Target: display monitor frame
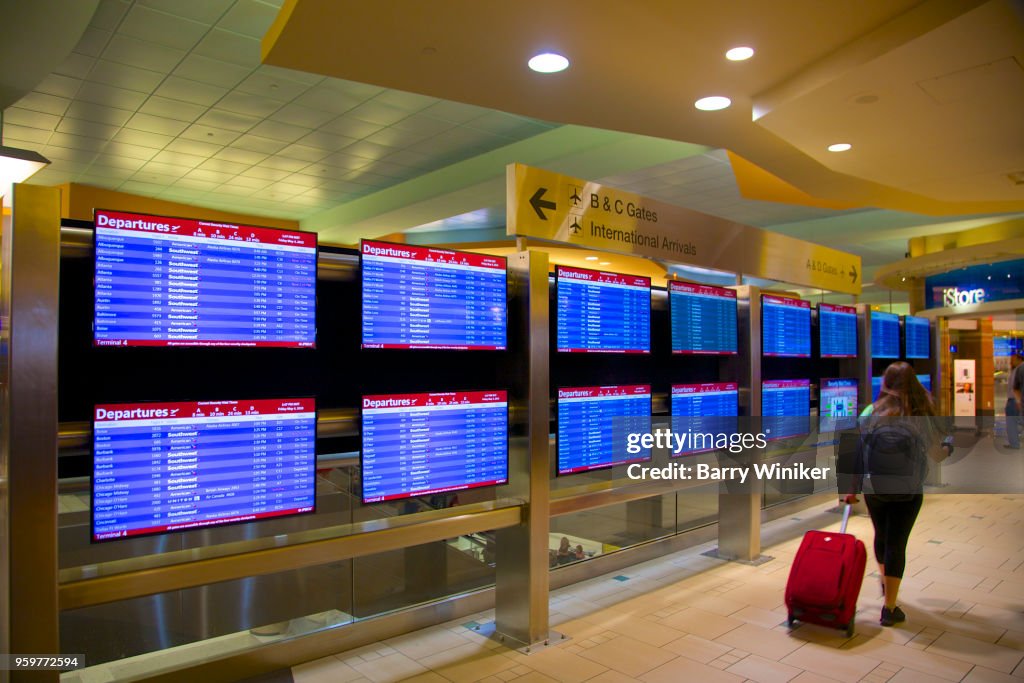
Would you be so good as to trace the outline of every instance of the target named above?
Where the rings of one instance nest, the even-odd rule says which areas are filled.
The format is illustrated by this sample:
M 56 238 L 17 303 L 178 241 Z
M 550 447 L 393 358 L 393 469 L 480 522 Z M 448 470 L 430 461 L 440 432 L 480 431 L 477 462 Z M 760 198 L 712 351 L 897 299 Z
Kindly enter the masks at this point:
M 96 208 L 93 212 L 93 304 L 91 337 L 93 348 L 220 348 L 224 349 L 279 348 L 315 349 L 317 345 L 318 327 L 317 292 L 317 266 L 319 259 L 318 233 L 298 230 L 207 221 L 202 219 L 152 214 Z M 249 231 L 252 237 L 286 236 L 305 242 L 311 240 L 314 262 L 312 282 L 312 320 L 314 329 L 312 341 L 293 341 L 285 342 L 265 340 L 169 340 L 101 339 L 97 337 L 99 285 L 98 266 L 100 229 L 122 230 L 150 234 L 173 234 L 179 229 L 200 230 L 204 227 L 216 230 Z M 99 225 L 104 214 L 114 220 L 137 222 L 153 219 L 148 228 Z M 224 238 L 226 242 L 247 243 L 252 241 Z M 286 244 L 285 246 L 299 246 L 303 248 L 311 248 L 306 244 Z
M 651 354 L 651 319 L 652 315 L 651 294 L 651 277 L 558 265 L 555 268 L 555 344 L 557 353 L 585 353 L 647 355 Z M 562 272 L 568 273 L 572 272 L 614 280 L 604 284 L 615 284 L 614 279 L 619 279 L 619 283 L 638 289 L 646 288 L 647 322 L 646 336 L 647 344 L 646 348 L 578 348 L 562 346 L 558 331 L 561 320 L 561 312 L 558 303 L 560 295 Z M 630 279 L 634 280 L 632 284 L 624 281 Z
M 810 358 L 812 354 L 811 305 L 809 301 L 795 297 L 769 293 L 761 293 L 761 347 L 763 356 L 773 358 Z M 766 306 L 778 306 L 795 308 L 805 311 L 807 323 L 806 346 L 807 352 L 790 353 L 767 351 L 765 328 L 767 323 Z
M 738 297 L 735 289 L 671 280 L 668 283 L 669 318 L 670 336 L 672 347 L 672 354 L 691 355 L 737 355 L 739 346 L 738 337 Z M 679 305 L 678 301 L 681 296 L 710 297 L 731 301 L 733 326 L 732 349 L 716 350 L 675 348 L 675 306 Z
M 470 351 L 505 351 L 508 347 L 508 266 L 506 257 L 475 252 L 364 239 L 360 241 L 359 249 L 360 317 L 360 348 L 368 350 L 390 349 L 395 350 Z M 500 262 L 504 289 L 502 298 L 503 308 L 501 319 L 504 342 L 500 344 L 454 344 L 397 342 L 393 341 L 368 343 L 365 337 L 366 309 L 365 273 L 364 262 L 367 256 L 367 247 L 398 251 L 415 256 L 408 260 L 439 265 L 438 261 L 431 261 L 426 260 L 438 257 L 469 257 L 469 260 L 478 262 L 468 265 L 491 268 L 482 264 L 491 261 Z
M 904 358 L 909 359 L 930 359 L 931 355 L 931 321 L 927 318 L 918 316 L 906 315 L 904 318 Z M 912 356 L 910 328 L 923 326 L 927 337 L 924 354 L 914 353 Z
M 900 352 L 899 325 L 899 314 L 877 311 L 873 311 L 870 316 L 871 332 L 871 346 L 870 350 L 872 358 L 883 359 L 898 359 Z M 889 326 L 895 326 L 896 334 L 895 348 L 891 352 L 886 349 L 879 349 L 883 353 L 876 353 L 876 340 L 879 336 L 875 334 L 875 326 L 876 320 L 880 328 L 882 325 Z
M 560 447 L 562 439 L 561 428 L 561 422 L 559 418 L 559 402 L 564 398 L 569 400 L 603 398 L 599 395 L 589 396 L 561 396 L 562 392 L 588 392 L 600 394 L 601 391 L 622 391 L 626 393 L 616 395 L 625 399 L 631 396 L 646 396 L 648 409 L 646 416 L 649 419 L 652 408 L 653 395 L 650 384 L 625 384 L 621 385 L 589 386 L 580 387 L 574 386 L 558 387 L 556 391 L 556 401 L 555 405 L 556 417 L 554 463 L 556 476 L 570 476 L 583 473 L 609 469 L 634 463 L 645 462 L 652 460 L 652 453 L 648 450 L 643 450 L 634 458 L 627 457 L 620 460 L 614 460 L 610 462 L 572 468 L 562 468 L 559 457 Z M 640 389 L 646 390 L 641 393 Z
M 360 500 L 363 505 L 386 503 L 426 496 L 507 485 L 510 479 L 510 450 L 509 446 L 510 430 L 508 392 L 505 388 L 500 390 L 476 390 L 378 394 L 362 395 L 360 403 L 360 422 L 361 428 L 359 457 L 360 461 Z M 475 399 L 471 405 L 485 405 L 488 401 L 483 400 L 490 395 L 496 395 L 497 402 L 504 402 L 505 427 L 503 443 L 504 447 L 504 479 L 450 486 L 434 487 L 417 491 L 407 489 L 399 493 L 370 497 L 366 496 L 365 438 L 363 425 L 367 408 L 379 409 L 388 408 L 407 408 L 412 409 L 434 405 L 433 400 L 440 398 L 453 401 L 447 405 L 459 405 L 455 402 L 459 396 Z M 401 405 L 375 406 L 368 406 L 366 401 L 391 401 Z M 414 402 L 423 401 L 423 405 L 411 405 Z
M 857 323 L 857 311 L 856 307 L 820 302 L 818 308 L 819 356 L 823 359 L 852 358 L 857 357 L 857 344 L 858 340 Z M 824 321 L 826 312 L 830 315 L 850 315 L 853 319 L 853 348 L 847 353 L 825 353 L 825 342 L 826 338 Z
M 315 396 L 302 397 L 212 400 L 206 401 L 146 401 L 126 403 L 106 403 L 94 405 L 92 416 L 92 473 L 90 484 L 90 542 L 94 544 L 216 528 L 315 514 L 317 509 L 316 472 L 316 446 L 318 425 Z M 260 410 L 269 409 L 273 403 L 284 408 L 287 404 L 298 404 L 296 408 L 301 409 L 303 414 L 312 413 L 313 432 L 309 446 L 309 471 L 312 477 L 310 488 L 312 504 L 293 511 L 266 513 L 254 513 L 210 520 L 205 523 L 194 523 L 179 527 L 116 535 L 98 536 L 96 532 L 96 516 L 97 508 L 96 485 L 101 476 L 97 474 L 96 451 L 97 422 L 100 410 L 118 409 L 137 410 L 172 410 L 190 407 L 236 405 L 243 404 L 260 404 Z M 157 415 L 152 419 L 167 419 L 175 416 Z M 223 416 L 226 417 L 245 417 L 244 413 Z M 277 414 L 299 414 L 298 410 Z

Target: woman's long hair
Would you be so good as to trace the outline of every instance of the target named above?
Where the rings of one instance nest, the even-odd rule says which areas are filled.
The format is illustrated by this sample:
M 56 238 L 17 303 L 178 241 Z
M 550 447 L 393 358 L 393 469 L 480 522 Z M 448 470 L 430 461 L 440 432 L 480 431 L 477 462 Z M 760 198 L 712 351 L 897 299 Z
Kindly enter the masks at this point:
M 874 415 L 932 416 L 936 414 L 934 405 L 929 394 L 921 384 L 910 364 L 901 361 L 890 364 L 883 374 L 881 390 L 874 404 Z

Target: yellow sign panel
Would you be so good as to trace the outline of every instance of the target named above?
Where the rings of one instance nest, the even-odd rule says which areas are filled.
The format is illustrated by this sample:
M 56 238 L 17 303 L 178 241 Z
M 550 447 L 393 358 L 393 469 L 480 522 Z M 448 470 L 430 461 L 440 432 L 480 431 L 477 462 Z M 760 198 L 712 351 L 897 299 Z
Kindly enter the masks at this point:
M 655 200 L 599 184 L 519 164 L 507 166 L 507 234 L 514 235 L 728 271 L 798 285 L 854 294 L 861 292 L 861 260 L 859 256 Z

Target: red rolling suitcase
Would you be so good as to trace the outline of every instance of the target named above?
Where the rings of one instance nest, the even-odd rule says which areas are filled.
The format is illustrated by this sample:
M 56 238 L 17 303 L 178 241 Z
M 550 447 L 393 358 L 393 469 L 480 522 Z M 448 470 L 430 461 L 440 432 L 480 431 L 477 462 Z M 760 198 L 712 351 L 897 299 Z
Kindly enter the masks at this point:
M 796 555 L 786 586 L 785 598 L 788 614 L 787 623 L 791 626 L 797 620 L 846 630 L 848 636 L 853 636 L 856 605 L 865 572 L 866 550 L 864 543 L 846 532 L 851 506 L 846 505 L 840 533 L 811 530 L 807 532 Z

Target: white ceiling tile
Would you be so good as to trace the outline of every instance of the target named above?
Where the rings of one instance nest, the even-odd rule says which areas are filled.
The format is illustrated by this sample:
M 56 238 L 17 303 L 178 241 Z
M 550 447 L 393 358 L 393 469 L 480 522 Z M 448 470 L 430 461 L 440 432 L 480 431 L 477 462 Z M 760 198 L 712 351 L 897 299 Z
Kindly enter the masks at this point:
M 302 160 L 298 160 L 290 158 L 274 156 L 260 163 L 257 168 L 266 168 L 285 171 L 292 173 L 296 172 L 309 166 L 310 164 Z
M 338 114 L 342 114 L 365 102 L 367 98 L 340 91 L 325 84 L 329 81 L 325 81 L 314 86 L 294 99 L 295 104 L 317 110 Z
M 99 165 L 108 169 L 118 169 L 130 172 L 133 172 L 147 163 L 145 159 L 136 159 L 115 154 L 108 154 L 105 147 L 104 151 L 97 155 L 93 162 L 94 165 Z
M 221 145 L 226 145 L 238 138 L 241 134 L 241 132 L 208 126 L 196 123 L 191 126 L 181 133 L 180 138 Z
M 258 67 L 258 71 L 271 79 L 282 79 L 312 87 L 327 79 L 322 75 L 280 67 L 269 64 L 262 64 Z
M 34 91 L 62 97 L 73 98 L 76 94 L 82 82 L 80 79 L 64 76 L 54 73 L 49 75 L 40 83 L 36 87 Z
M 382 159 L 397 150 L 394 148 L 361 140 L 345 148 L 344 152 L 351 155 L 375 160 Z
M 373 101 L 395 107 L 411 113 L 418 112 L 428 107 L 441 101 L 437 98 L 396 90 L 387 90 L 374 97 Z
M 382 129 L 385 126 L 370 123 L 349 117 L 345 115 L 337 118 L 321 126 L 320 130 L 355 139 L 362 139 Z
M 182 50 L 139 40 L 123 34 L 117 33 L 112 37 L 102 55 L 104 59 L 162 73 L 170 73 L 187 53 Z
M 424 154 L 407 150 L 400 150 L 385 157 L 384 160 L 406 166 L 423 169 L 428 168 L 432 168 L 436 165 L 431 156 Z
M 133 115 L 132 111 L 105 106 L 82 101 L 76 99 L 69 107 L 65 113 L 66 117 L 95 122 L 111 126 L 121 126 Z
M 430 138 L 433 134 L 403 130 L 393 126 L 389 126 L 365 138 L 363 142 L 382 145 L 395 149 L 410 146 Z
M 161 187 L 157 194 L 161 193 L 172 183 L 180 179 L 181 175 L 152 173 L 141 170 L 132 175 L 131 181 L 139 181 L 157 184 Z
M 5 124 L 10 123 L 27 127 L 45 130 L 55 130 L 60 121 L 60 117 L 55 115 L 42 113 L 16 107 L 11 107 L 3 111 Z
M 146 6 L 212 26 L 228 9 L 233 4 L 234 0 L 137 0 L 137 4 Z
M 404 180 L 408 179 L 421 172 L 417 169 L 385 161 L 376 161 L 366 168 L 376 174 L 394 179 Z
M 271 187 L 272 191 L 267 196 L 279 196 L 290 197 L 304 192 L 309 189 L 307 186 L 294 184 L 283 181 L 274 183 Z
M 72 162 L 88 164 L 92 162 L 97 153 L 95 149 L 91 150 L 66 147 L 60 146 L 48 145 L 43 147 L 39 150 L 41 154 L 53 163 L 59 162 Z
M 122 182 L 134 176 L 135 170 L 118 167 L 112 167 L 101 164 L 95 161 L 86 169 L 86 173 L 93 176 L 100 176 L 108 179 L 112 182 Z M 139 160 L 133 160 L 141 163 L 146 163 Z
M 235 4 L 217 23 L 217 27 L 254 38 L 261 39 L 272 24 L 277 14 L 276 9 L 260 2 L 253 0 L 238 0 Z
M 248 188 L 250 192 L 266 187 L 273 182 L 271 180 L 255 178 L 243 175 L 239 175 L 231 179 L 230 184 L 242 188 Z
M 382 126 L 391 125 L 409 116 L 409 111 L 371 100 L 356 107 L 346 113 L 346 116 L 355 119 Z
M 73 52 L 92 57 L 97 57 L 101 55 L 113 35 L 112 31 L 92 27 L 88 27 L 83 33 L 75 47 Z
M 410 131 L 427 135 L 435 135 L 451 129 L 458 125 L 446 120 L 440 119 L 424 114 L 414 114 L 394 124 L 392 127 L 404 131 Z
M 204 180 L 217 183 L 222 183 L 231 179 L 232 174 L 203 169 L 197 169 L 190 171 L 186 178 L 197 180 Z
M 180 77 L 212 85 L 228 88 L 232 88 L 249 75 L 253 69 L 195 54 L 191 53 L 183 60 L 175 70 L 174 74 Z
M 211 106 L 228 93 L 225 88 L 182 78 L 175 76 L 169 76 L 153 94 L 171 99 L 183 101 L 206 106 Z
M 231 146 L 242 149 L 270 154 L 274 154 L 287 146 L 286 142 L 265 138 L 250 134 L 245 134 L 234 141 Z
M 197 120 L 197 123 L 206 126 L 240 132 L 245 132 L 261 121 L 256 117 L 213 108 Z
M 114 140 L 108 143 L 103 149 L 103 153 L 111 155 L 137 159 L 148 160 L 153 159 L 159 150 Z
M 165 74 L 107 60 L 101 59 L 96 62 L 87 80 L 145 93 L 150 93 L 165 79 Z
M 46 143 L 50 136 L 52 131 L 33 128 L 12 124 L 5 121 L 3 125 L 2 137 L 9 145 L 16 141 L 25 142 L 35 144 L 42 144 Z
M 389 187 L 395 183 L 391 178 L 374 173 L 366 168 L 353 171 L 341 177 L 342 179 L 354 181 L 378 188 Z
M 141 113 L 136 113 L 125 125 L 126 128 L 174 137 L 178 135 L 188 126 L 188 122 L 178 121 L 173 119 Z M 165 142 L 161 147 L 166 146 Z
M 286 177 L 293 172 L 289 170 L 266 167 L 262 163 L 240 174 L 241 177 L 271 181 L 281 180 L 282 178 Z
M 97 58 L 87 56 L 73 51 L 54 72 L 60 75 L 78 79 L 85 79 Z
M 277 121 L 269 120 L 265 120 L 252 128 L 249 132 L 254 135 L 284 142 L 291 143 L 303 137 L 312 131 L 308 128 L 292 125 Z
M 186 51 L 194 47 L 209 29 L 207 25 L 182 17 L 176 12 L 164 12 L 141 5 L 135 5 L 129 11 L 118 28 L 118 32 L 151 43 Z
M 489 112 L 481 116 L 475 118 L 464 124 L 472 128 L 503 136 L 517 136 L 517 131 L 530 130 L 530 120 L 519 116 L 502 112 Z
M 136 129 L 123 128 L 113 137 L 116 141 L 139 146 L 149 147 L 155 149 L 162 149 L 174 139 L 173 136 L 161 134 L 150 131 L 144 131 Z
M 315 188 L 330 180 L 325 176 L 328 174 L 312 174 L 294 173 L 287 177 L 283 182 L 308 188 Z
M 441 101 L 424 109 L 422 113 L 444 120 L 456 123 L 464 123 L 487 113 L 491 111 L 480 107 L 455 102 L 445 101 Z
M 138 169 L 140 173 L 160 174 L 173 177 L 175 179 L 182 177 L 191 171 L 192 167 L 173 164 L 162 163 L 157 161 L 150 161 L 142 166 Z
M 126 0 L 101 0 L 93 16 L 90 21 L 90 26 L 111 31 L 115 30 L 131 4 Z
M 212 158 L 243 164 L 247 167 L 257 164 L 267 158 L 266 154 L 258 152 L 230 147 L 226 147 L 215 154 Z
M 207 110 L 204 106 L 156 96 L 152 96 L 139 108 L 140 113 L 168 118 L 190 123 L 203 114 Z
M 355 139 L 326 132 L 322 130 L 317 130 L 299 139 L 296 143 L 302 145 L 326 150 L 331 152 L 340 150 L 356 141 Z
M 319 161 L 330 154 L 330 151 L 306 146 L 298 144 L 292 144 L 280 151 L 279 155 L 285 157 L 301 160 L 311 163 Z
M 122 182 L 117 179 L 113 179 L 106 177 L 83 173 L 73 178 L 73 181 L 85 185 L 115 190 L 120 188 Z
M 179 137 L 168 144 L 160 154 L 153 158 L 153 160 L 169 164 L 177 164 L 181 166 L 198 166 L 221 150 L 221 145 L 195 140 L 189 140 Z
M 231 181 L 218 186 L 215 191 L 218 195 L 237 196 L 250 196 L 256 189 L 237 184 L 234 177 Z
M 260 40 L 218 29 L 212 29 L 192 51 L 196 54 L 244 66 L 256 67 L 260 62 Z
M 218 109 L 264 118 L 275 112 L 282 107 L 283 102 L 281 101 L 244 92 L 235 90 L 228 94 L 217 103 Z
M 179 180 L 173 185 L 174 189 L 182 188 L 202 192 L 211 190 L 218 186 L 218 182 L 187 177 Z
M 271 116 L 272 119 L 295 125 L 301 126 L 306 128 L 315 129 L 335 118 L 335 114 L 294 104 L 289 104 L 282 107 Z
M 89 137 L 98 139 L 107 140 L 112 139 L 120 128 L 117 126 L 110 126 L 95 122 L 64 117 L 61 121 L 57 128 L 58 132 Z
M 239 163 L 233 162 L 218 158 L 211 158 L 200 164 L 197 168 L 204 170 L 209 170 L 229 174 L 233 176 L 249 168 L 250 164 Z
M 280 71 L 273 72 L 261 67 L 240 83 L 236 88 L 240 91 L 290 102 L 312 87 L 307 83 L 303 83 L 288 79 L 280 75 Z
M 138 109 L 146 99 L 146 94 L 134 91 L 98 83 L 85 81 L 82 85 L 76 97 L 78 100 L 134 111 Z
M 164 190 L 166 186 L 161 184 L 144 182 L 130 180 L 123 183 L 119 189 L 125 192 L 140 194 L 144 196 L 152 196 L 158 194 Z
M 16 106 L 23 109 L 60 116 L 64 114 L 70 104 L 71 100 L 67 98 L 36 92 L 30 92 L 21 98 L 16 102 Z
M 364 157 L 355 156 L 342 151 L 331 155 L 320 161 L 317 165 L 324 165 L 343 169 L 347 171 L 355 170 L 366 166 L 371 163 L 371 160 Z

